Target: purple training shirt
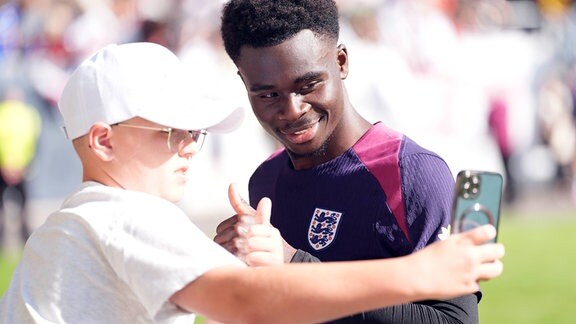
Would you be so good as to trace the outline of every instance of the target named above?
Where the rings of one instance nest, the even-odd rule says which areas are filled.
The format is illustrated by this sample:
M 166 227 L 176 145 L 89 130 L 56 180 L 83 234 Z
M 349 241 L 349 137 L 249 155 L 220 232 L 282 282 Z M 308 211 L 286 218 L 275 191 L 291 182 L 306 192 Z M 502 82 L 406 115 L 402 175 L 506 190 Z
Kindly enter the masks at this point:
M 442 228 L 449 224 L 454 181 L 448 166 L 439 156 L 419 146 L 413 140 L 377 122 L 354 146 L 335 159 L 310 169 L 294 171 L 285 149 L 279 150 L 259 166 L 250 179 L 249 188 L 251 205 L 256 206 L 261 197 L 269 197 L 272 201 L 272 224 L 278 228 L 286 241 L 294 247 L 308 252 L 324 261 L 357 260 L 394 257 L 409 254 L 437 240 Z

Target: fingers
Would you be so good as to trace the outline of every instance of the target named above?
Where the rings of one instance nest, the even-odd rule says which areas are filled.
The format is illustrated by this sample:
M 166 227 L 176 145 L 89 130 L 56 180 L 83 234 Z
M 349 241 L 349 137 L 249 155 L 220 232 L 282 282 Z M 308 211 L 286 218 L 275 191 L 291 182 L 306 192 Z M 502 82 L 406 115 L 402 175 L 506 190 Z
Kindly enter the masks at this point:
M 217 234 L 214 240 L 246 263 L 251 266 L 260 266 L 276 264 L 282 264 L 284 261 L 284 248 L 279 231 L 270 224 L 271 210 L 271 202 L 269 198 L 265 198 L 261 199 L 255 211 L 246 201 L 242 199 L 237 190 L 235 184 L 231 183 L 229 187 L 228 194 L 230 203 L 232 207 L 237 214 L 219 224 L 217 228 Z
M 498 260 L 491 262 L 482 264 L 478 272 L 478 280 L 489 280 L 495 278 L 499 276 L 503 273 L 503 263 L 499 260 Z
M 248 235 L 250 228 L 254 222 L 254 217 L 245 215 L 240 216 L 235 215 L 220 223 L 217 227 L 217 233 L 213 240 L 230 252 L 240 257 L 239 253 L 243 251 L 244 243 Z
M 505 250 L 503 245 L 494 243 L 495 244 L 489 244 L 481 245 L 474 247 L 477 252 L 480 264 L 477 271 L 478 280 L 488 280 L 492 279 L 501 275 L 503 271 L 503 264 L 500 259 L 505 255 Z
M 239 242 L 245 253 L 245 262 L 251 266 L 262 266 L 280 264 L 284 263 L 284 247 L 282 238 L 279 231 L 270 224 L 271 208 L 272 204 L 270 198 L 262 198 L 257 207 L 256 216 L 251 219 L 255 222 L 248 227 L 245 234 L 243 242 Z
M 251 266 L 261 266 L 277 264 L 282 264 L 284 261 L 283 251 L 284 247 L 282 239 L 278 230 L 270 225 L 256 224 L 250 228 L 249 235 L 243 244 L 244 244 L 245 258 L 246 263 Z
M 491 244 L 480 245 L 476 247 L 481 262 L 490 262 L 501 259 L 505 254 L 505 249 L 503 245 L 499 243 L 489 243 Z
M 217 234 L 220 233 L 224 232 L 235 226 L 238 221 L 238 217 L 239 216 L 235 215 L 223 221 L 217 226 L 216 231 Z
M 217 233 L 213 241 L 220 245 L 231 253 L 235 255 L 238 251 L 235 241 L 238 236 L 235 224 L 237 223 L 236 216 L 233 216 L 218 225 L 217 229 Z
M 250 266 L 260 266 L 283 263 L 283 256 L 282 252 L 283 248 L 282 242 L 278 230 L 268 225 L 255 224 L 244 234 L 234 240 L 234 244 L 237 251 L 236 255 Z
M 231 253 L 236 254 L 238 250 L 234 240 L 238 237 L 236 226 L 238 219 L 236 215 L 225 220 L 218 225 L 216 229 L 216 235 L 213 240 Z
M 216 229 L 216 235 L 213 240 L 230 252 L 240 257 L 242 248 L 243 238 L 247 233 L 249 228 L 254 222 L 253 218 L 256 214 L 256 212 L 240 195 L 235 184 L 231 183 L 228 189 L 228 195 L 230 203 L 236 214 L 220 223 Z
M 230 241 L 219 243 L 222 247 L 232 254 L 238 256 L 239 252 L 240 254 L 240 250 L 236 241 L 237 240 L 230 240 Z
M 244 215 L 243 216 L 239 216 L 239 222 L 235 225 L 236 237 L 239 239 L 246 239 L 249 235 L 251 228 L 254 224 L 256 219 L 252 216 Z
M 219 244 L 223 244 L 232 240 L 236 238 L 238 235 L 236 231 L 236 228 L 233 226 L 216 234 L 215 238 L 214 236 L 214 241 Z
M 496 237 L 496 228 L 492 225 L 488 224 L 486 225 L 480 226 L 462 233 L 456 234 L 460 239 L 467 240 L 471 242 L 475 245 L 483 244 L 492 239 Z
M 447 299 L 477 291 L 479 287 L 479 282 L 496 278 L 503 273 L 503 264 L 501 260 L 505 253 L 504 245 L 497 243 L 485 243 L 495 237 L 496 233 L 494 226 L 488 225 L 475 228 L 465 232 L 452 235 L 445 240 L 436 242 L 415 253 L 410 254 L 406 258 L 417 262 L 407 267 L 408 271 L 415 268 L 420 279 L 419 285 L 425 287 L 425 292 L 431 294 L 427 299 Z M 423 271 L 417 269 L 427 269 Z
M 278 245 L 271 241 L 275 236 L 270 235 L 266 234 L 268 235 L 253 236 L 246 240 L 244 244 L 247 252 L 259 251 L 264 252 L 271 252 L 275 251 L 278 247 Z
M 241 215 L 255 215 L 256 211 L 242 198 L 237 190 L 235 183 L 231 183 L 228 190 L 228 195 L 230 203 L 236 214 Z

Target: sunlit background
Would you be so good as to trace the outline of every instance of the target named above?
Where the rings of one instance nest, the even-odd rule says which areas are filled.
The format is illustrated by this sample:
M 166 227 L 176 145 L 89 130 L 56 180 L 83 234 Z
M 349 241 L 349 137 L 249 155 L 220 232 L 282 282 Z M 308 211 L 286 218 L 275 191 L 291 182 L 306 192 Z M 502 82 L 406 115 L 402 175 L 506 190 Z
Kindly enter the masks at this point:
M 461 169 L 500 171 L 506 178 L 500 240 L 508 246 L 505 276 L 485 285 L 485 298 L 480 305 L 482 323 L 572 323 L 569 315 L 576 290 L 576 254 L 570 247 L 575 246 L 576 210 L 576 9 L 569 0 L 526 1 L 479 0 L 340 0 L 341 41 L 347 45 L 350 61 L 350 74 L 346 85 L 355 108 L 370 121 L 382 121 L 444 157 L 455 175 Z M 81 181 L 80 163 L 59 128 L 62 124 L 55 105 L 69 74 L 83 59 L 106 44 L 139 41 L 157 42 L 173 50 L 186 64 L 194 80 L 189 89 L 225 99 L 229 104 L 246 107 L 248 114 L 243 126 L 233 134 L 209 136 L 201 154 L 195 156 L 186 197 L 180 204 L 206 233 L 212 237 L 216 223 L 233 214 L 227 202 L 227 185 L 236 181 L 247 198 L 247 181 L 253 169 L 278 146 L 266 135 L 252 115 L 243 87 L 234 67 L 223 50 L 219 33 L 219 11 L 223 1 L 209 0 L 0 0 L 0 102 L 18 101 L 32 107 L 42 121 L 34 158 L 25 170 L 27 222 L 32 229 L 40 224 Z M 14 261 L 0 264 L 0 274 L 8 278 L 24 241 L 19 235 L 18 195 L 8 190 L 4 197 L 3 257 Z M 6 287 L 0 285 L 0 296 Z

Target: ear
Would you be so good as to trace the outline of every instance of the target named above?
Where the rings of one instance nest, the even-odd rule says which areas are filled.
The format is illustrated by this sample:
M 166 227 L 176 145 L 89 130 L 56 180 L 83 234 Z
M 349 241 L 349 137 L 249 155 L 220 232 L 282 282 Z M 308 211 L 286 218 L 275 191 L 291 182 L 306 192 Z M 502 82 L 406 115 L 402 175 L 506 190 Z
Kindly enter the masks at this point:
M 241 79 L 246 88 L 246 83 L 240 71 L 238 69 L 237 74 Z
M 104 161 L 109 161 L 113 160 L 114 156 L 113 146 L 111 141 L 112 135 L 112 129 L 110 125 L 103 123 L 95 123 L 90 129 L 88 136 L 88 144 L 91 151 L 101 159 Z
M 338 64 L 340 68 L 340 78 L 343 80 L 347 78 L 349 72 L 348 61 L 348 55 L 346 46 L 344 44 L 340 44 L 337 48 L 337 58 Z

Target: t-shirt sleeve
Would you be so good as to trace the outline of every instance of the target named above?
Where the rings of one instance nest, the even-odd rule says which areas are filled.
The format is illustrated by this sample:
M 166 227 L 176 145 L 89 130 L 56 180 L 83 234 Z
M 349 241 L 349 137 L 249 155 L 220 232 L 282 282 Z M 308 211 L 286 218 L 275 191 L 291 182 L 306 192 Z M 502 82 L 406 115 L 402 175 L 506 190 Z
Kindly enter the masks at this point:
M 407 155 L 401 162 L 403 190 L 406 214 L 405 218 L 412 247 L 412 252 L 420 249 L 433 242 L 438 240 L 443 228 L 447 228 L 450 222 L 451 205 L 454 185 L 454 181 L 451 171 L 445 162 L 435 154 L 427 153 Z
M 130 217 L 124 218 L 122 222 L 115 224 L 105 248 L 109 261 L 116 270 L 118 274 L 152 313 L 151 317 L 156 317 L 157 313 L 167 306 L 168 299 L 176 292 L 208 271 L 217 267 L 227 265 L 234 265 L 245 266 L 242 262 L 215 243 L 193 224 L 180 208 L 168 202 L 167 203 L 147 204 L 136 213 L 132 212 Z
M 292 258 L 290 262 L 291 263 L 317 263 L 321 262 L 320 260 L 311 254 L 305 251 L 298 249 Z
M 330 322 L 330 324 L 383 323 L 416 323 L 439 324 L 478 324 L 478 313 L 477 298 L 472 294 L 467 295 L 444 301 L 431 300 L 427 301 L 397 305 L 358 314 L 343 318 Z

